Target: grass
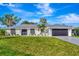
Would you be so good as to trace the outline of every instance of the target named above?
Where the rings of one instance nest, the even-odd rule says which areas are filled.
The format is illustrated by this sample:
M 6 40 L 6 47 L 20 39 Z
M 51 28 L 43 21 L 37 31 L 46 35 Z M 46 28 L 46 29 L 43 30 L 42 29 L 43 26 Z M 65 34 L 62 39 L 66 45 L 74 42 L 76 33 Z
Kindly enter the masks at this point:
M 72 36 L 78 38 L 79 38 L 79 36 Z
M 23 36 L 25 37 L 17 36 L 15 37 L 0 37 L 0 55 L 5 56 L 79 56 L 79 46 L 66 42 L 53 37 L 28 37 L 30 36 L 27 37 Z

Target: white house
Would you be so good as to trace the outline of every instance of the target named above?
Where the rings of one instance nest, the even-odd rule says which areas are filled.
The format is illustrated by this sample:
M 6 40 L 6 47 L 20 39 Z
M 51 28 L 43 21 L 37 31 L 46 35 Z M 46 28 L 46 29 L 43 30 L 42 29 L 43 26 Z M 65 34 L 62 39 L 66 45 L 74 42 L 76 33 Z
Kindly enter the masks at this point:
M 40 35 L 41 32 L 37 26 L 38 25 L 32 24 L 23 24 L 19 26 L 14 28 L 8 28 L 6 31 L 7 34 L 10 35 L 28 35 L 26 36 L 33 35 Z M 47 25 L 45 32 L 45 35 L 48 36 L 72 36 L 72 31 L 73 27 L 71 26 L 61 25 L 55 24 L 57 25 Z

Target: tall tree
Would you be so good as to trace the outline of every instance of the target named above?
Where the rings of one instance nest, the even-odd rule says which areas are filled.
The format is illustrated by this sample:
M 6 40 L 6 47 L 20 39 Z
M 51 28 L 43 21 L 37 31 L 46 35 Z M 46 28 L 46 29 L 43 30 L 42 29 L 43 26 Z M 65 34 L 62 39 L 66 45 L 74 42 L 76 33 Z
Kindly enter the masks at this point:
M 22 18 L 19 18 L 16 16 L 12 14 L 5 14 L 4 16 L 0 17 L 0 19 L 1 23 L 9 27 L 14 25 L 18 23 L 21 19 Z
M 27 21 L 23 21 L 22 25 L 23 24 L 35 24 L 37 23 Z
M 46 18 L 40 18 L 40 23 L 44 25 L 48 24 L 47 23 L 47 22 Z
M 37 25 L 40 30 L 41 30 L 41 33 L 43 33 L 46 27 L 47 21 L 45 18 L 40 18 L 40 21 L 38 25 Z

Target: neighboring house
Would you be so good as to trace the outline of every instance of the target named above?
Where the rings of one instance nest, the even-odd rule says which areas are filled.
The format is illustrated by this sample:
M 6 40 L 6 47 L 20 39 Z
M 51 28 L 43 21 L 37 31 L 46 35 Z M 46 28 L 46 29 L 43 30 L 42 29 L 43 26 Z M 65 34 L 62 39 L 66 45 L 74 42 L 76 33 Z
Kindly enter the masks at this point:
M 37 26 L 38 25 L 32 24 L 23 24 L 15 28 L 8 28 L 6 31 L 7 34 L 12 35 L 16 35 L 14 34 L 19 35 L 28 35 L 26 36 L 33 35 L 40 35 L 41 32 Z M 72 36 L 72 31 L 73 27 L 71 26 L 61 25 L 55 24 L 57 25 L 48 25 L 46 26 L 45 35 L 48 36 Z

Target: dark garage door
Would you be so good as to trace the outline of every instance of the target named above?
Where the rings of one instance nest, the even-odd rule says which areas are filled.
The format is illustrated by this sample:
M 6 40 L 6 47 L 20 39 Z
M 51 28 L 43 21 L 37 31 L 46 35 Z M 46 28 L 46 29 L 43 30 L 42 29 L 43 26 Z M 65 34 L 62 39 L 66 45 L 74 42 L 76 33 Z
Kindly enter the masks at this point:
M 52 35 L 55 36 L 68 36 L 68 30 L 66 29 L 52 29 Z

